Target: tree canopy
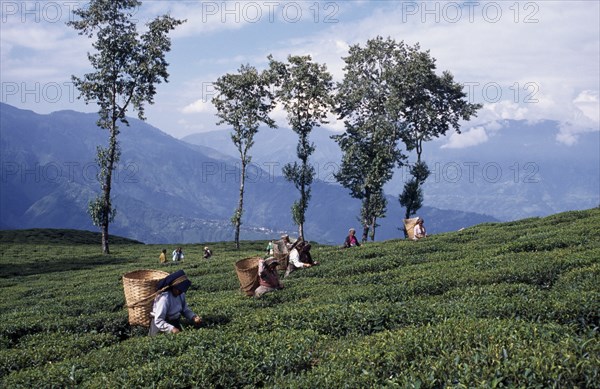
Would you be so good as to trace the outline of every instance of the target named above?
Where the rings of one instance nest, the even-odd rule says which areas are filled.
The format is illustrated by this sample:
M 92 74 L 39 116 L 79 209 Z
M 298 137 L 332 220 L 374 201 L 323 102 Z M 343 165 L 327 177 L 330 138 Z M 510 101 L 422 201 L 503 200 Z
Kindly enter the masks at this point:
M 311 187 L 315 174 L 314 168 L 309 162 L 309 157 L 314 151 L 314 144 L 310 142 L 309 135 L 313 128 L 327 122 L 327 116 L 331 109 L 332 100 L 331 91 L 333 86 L 332 77 L 325 65 L 313 62 L 311 56 L 289 56 L 287 64 L 273 59 L 269 55 L 270 69 L 276 89 L 275 93 L 277 98 L 287 113 L 288 122 L 294 132 L 298 133 L 297 156 L 300 162 L 288 163 L 283 168 L 283 174 L 286 179 L 294 184 L 300 193 L 300 199 L 294 202 L 292 206 L 292 217 L 294 222 L 299 228 L 299 235 L 304 239 L 304 228 L 305 216 L 311 196 Z
M 103 192 L 95 199 L 90 201 L 88 209 L 93 223 L 101 228 L 103 253 L 109 254 L 108 233 L 109 224 L 115 217 L 115 210 L 111 201 L 112 174 L 120 158 L 120 149 L 117 137 L 119 133 L 119 122 L 127 125 L 126 113 L 130 109 L 137 111 L 139 119 L 144 120 L 144 104 L 153 104 L 156 91 L 156 85 L 168 79 L 166 52 L 170 51 L 171 43 L 168 33 L 184 21 L 175 19 L 167 15 L 160 16 L 146 24 L 147 31 L 140 35 L 132 12 L 142 4 L 136 0 L 91 0 L 87 7 L 74 9 L 73 13 L 79 18 L 67 23 L 82 35 L 96 39 L 92 45 L 96 52 L 87 54 L 94 71 L 81 77 L 71 76 L 75 86 L 86 103 L 95 102 L 99 107 L 99 119 L 97 123 L 99 127 L 109 131 L 109 141 L 106 147 L 101 145 L 97 147 L 97 162 L 100 168 L 98 178 Z
M 239 249 L 239 240 L 241 221 L 243 210 L 244 187 L 247 166 L 252 161 L 249 151 L 254 143 L 254 137 L 262 122 L 270 127 L 276 127 L 274 121 L 268 116 L 274 105 L 273 96 L 269 89 L 269 78 L 266 72 L 260 73 L 253 67 L 249 65 L 242 65 L 236 74 L 227 74 L 219 78 L 214 84 L 218 94 L 211 100 L 217 110 L 217 115 L 221 120 L 216 124 L 228 124 L 232 126 L 231 138 L 239 153 L 241 162 L 240 181 L 240 191 L 238 205 L 231 220 L 235 228 L 235 247 Z
M 360 221 L 363 227 L 362 241 L 366 241 L 370 229 L 375 229 L 377 218 L 385 216 L 386 201 L 383 191 L 384 184 L 392 178 L 394 166 L 402 166 L 405 156 L 399 148 L 402 133 L 405 129 L 405 123 L 401 120 L 402 98 L 407 80 L 403 78 L 404 68 L 410 48 L 401 43 L 379 37 L 368 41 L 364 48 L 357 45 L 351 47 L 345 61 L 345 73 L 343 81 L 337 85 L 336 101 L 336 111 L 345 124 L 346 132 L 333 137 L 339 145 L 343 153 L 341 168 L 334 176 L 342 185 L 350 190 L 351 196 L 362 201 Z
M 336 179 L 349 190 L 352 196 L 362 201 L 361 222 L 363 229 L 363 242 L 367 237 L 370 229 L 373 238 L 377 218 L 385 216 L 386 199 L 383 193 L 383 185 L 392 178 L 393 169 L 406 163 L 407 157 L 401 147 L 403 143 L 407 152 L 416 151 L 418 160 L 411 169 L 412 179 L 407 182 L 399 201 L 407 208 L 407 216 L 421 207 L 423 199 L 421 186 L 430 173 L 427 166 L 421 159 L 423 143 L 446 134 L 449 129 L 460 130 L 460 120 L 467 120 L 475 114 L 480 105 L 468 103 L 462 85 L 454 82 L 452 74 L 446 71 L 440 76 L 435 73 L 435 61 L 426 50 L 422 52 L 418 43 L 412 46 L 387 38 L 377 37 L 367 41 L 363 48 L 357 44 L 351 47 L 345 61 L 345 73 L 343 81 L 338 84 L 336 99 L 336 111 L 345 124 L 346 132 L 334 137 L 344 154 L 340 171 L 336 175 Z

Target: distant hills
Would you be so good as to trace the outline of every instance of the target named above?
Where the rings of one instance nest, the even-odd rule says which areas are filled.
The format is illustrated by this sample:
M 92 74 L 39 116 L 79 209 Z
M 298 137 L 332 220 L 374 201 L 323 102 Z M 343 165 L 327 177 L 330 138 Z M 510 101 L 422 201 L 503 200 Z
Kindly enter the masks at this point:
M 48 244 L 71 245 L 92 245 L 101 243 L 101 233 L 89 231 L 69 229 L 51 229 L 33 228 L 35 229 L 17 230 L 0 230 L 0 243 L 23 244 Z M 110 244 L 142 244 L 142 242 L 113 235 L 110 238 Z
M 495 218 L 506 221 L 536 216 L 543 216 L 569 210 L 588 209 L 600 205 L 600 132 L 596 131 L 580 134 L 577 144 L 568 146 L 557 141 L 556 136 L 560 129 L 560 123 L 553 121 L 533 122 L 506 120 L 477 130 L 486 132 L 487 141 L 472 147 L 458 148 L 447 147 L 447 139 L 428 142 L 424 148 L 424 157 L 432 172 L 424 187 L 425 205 L 434 208 L 456 210 L 490 215 Z M 289 129 L 262 129 L 257 136 L 256 146 L 252 149 L 254 163 L 264 169 L 273 167 L 276 173 L 280 173 L 282 165 L 293 160 L 295 153 L 296 135 Z M 316 144 L 316 152 L 311 158 L 321 180 L 334 183 L 333 173 L 339 168 L 341 153 L 337 144 L 329 137 L 335 133 L 317 127 L 311 134 L 311 140 Z M 182 139 L 190 143 L 215 148 L 230 156 L 236 155 L 227 131 L 214 131 L 190 135 Z M 402 191 L 404 182 L 408 177 L 408 167 L 396 170 L 393 178 L 385 187 L 386 192 L 396 198 Z M 415 162 L 415 155 L 409 155 L 409 162 Z
M 147 243 L 195 243 L 233 240 L 233 230 L 229 221 L 237 202 L 239 183 L 239 168 L 227 131 L 195 135 L 184 140 L 178 140 L 139 120 L 130 119 L 130 127 L 122 127 L 120 137 L 122 156 L 114 183 L 113 195 L 118 214 L 110 229 L 112 233 Z M 57 228 L 96 230 L 86 213 L 87 203 L 100 190 L 95 178 L 97 170 L 95 160 L 96 146 L 106 142 L 107 134 L 96 126 L 97 115 L 68 111 L 61 111 L 43 115 L 0 103 L 0 229 Z M 253 165 L 248 174 L 241 239 L 273 239 L 283 232 L 295 234 L 296 228 L 291 221 L 290 206 L 298 196 L 293 186 L 279 176 L 281 166 L 295 155 L 295 136 L 290 130 L 281 129 L 274 131 L 261 130 L 252 151 Z M 324 243 L 341 243 L 349 227 L 358 227 L 359 201 L 351 198 L 345 189 L 334 183 L 331 176 L 339 150 L 324 130 L 316 129 L 313 139 L 317 145 L 314 162 L 319 165 L 319 180 L 313 185 L 313 195 L 307 216 L 306 233 L 308 239 Z M 450 192 L 446 189 L 434 186 L 427 190 L 427 205 L 419 214 L 425 218 L 430 232 L 438 233 L 498 219 L 487 215 L 473 198 L 477 198 L 479 189 L 472 186 Z M 390 191 L 387 217 L 381 220 L 375 239 L 380 240 L 399 237 L 403 212 L 396 199 L 397 193 Z M 439 201 L 439 207 L 429 200 L 441 196 L 445 189 L 449 198 L 455 197 L 454 193 L 471 193 L 455 203 Z M 570 194 L 577 186 L 580 198 L 588 198 L 593 179 L 588 177 L 583 185 L 569 187 Z M 484 198 L 490 205 L 488 214 L 498 214 L 490 191 Z M 500 193 L 497 197 L 501 208 L 505 206 Z M 469 211 L 468 202 L 473 202 L 473 212 Z M 576 177 L 563 177 L 574 182 Z M 591 207 L 582 203 L 580 208 Z

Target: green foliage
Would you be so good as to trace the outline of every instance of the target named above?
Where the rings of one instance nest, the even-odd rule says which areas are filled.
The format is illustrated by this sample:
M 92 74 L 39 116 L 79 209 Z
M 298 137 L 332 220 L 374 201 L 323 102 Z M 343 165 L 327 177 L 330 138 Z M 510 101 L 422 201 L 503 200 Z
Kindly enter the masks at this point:
M 426 163 L 422 161 L 417 161 L 410 169 L 411 178 L 405 182 L 403 191 L 399 196 L 399 202 L 405 209 L 405 218 L 409 218 L 414 215 L 422 207 L 423 199 L 423 191 L 422 186 L 430 174 L 430 171 Z M 404 230 L 405 237 L 408 237 L 408 232 Z
M 421 208 L 423 200 L 423 196 L 422 189 L 419 183 L 414 177 L 405 182 L 404 186 L 403 191 L 399 196 L 399 202 L 406 210 L 405 214 L 405 218 L 409 218 L 416 213 L 417 210 Z
M 291 208 L 292 214 L 292 218 L 295 224 L 299 226 L 303 225 L 305 221 L 305 215 L 308 209 L 308 204 L 311 198 L 311 187 L 315 174 L 315 170 L 311 164 L 299 164 L 295 162 L 284 165 L 282 172 L 285 178 L 294 184 L 301 194 L 300 198 L 294 202 Z
M 311 253 L 322 265 L 297 271 L 284 280 L 285 288 L 256 300 L 242 295 L 233 265 L 238 259 L 263 255 L 266 242 L 241 242 L 240 251 L 233 249 L 230 242 L 213 243 L 214 259 L 202 260 L 203 245 L 184 245 L 185 261 L 160 267 L 157 257 L 164 245 L 114 244 L 112 257 L 94 254 L 94 244 L 73 244 L 68 235 L 62 244 L 54 233 L 35 232 L 36 243 L 26 243 L 19 235 L 31 236 L 31 232 L 0 234 L 0 276 L 0 387 L 278 387 L 307 388 L 366 387 L 473 388 L 517 387 L 592 388 L 600 381 L 600 208 L 512 222 L 484 224 L 418 241 L 395 240 L 348 249 L 315 245 Z M 200 330 L 188 325 L 181 334 L 148 338 L 145 329 L 128 325 L 121 277 L 128 271 L 153 267 L 170 272 L 183 268 L 193 283 L 186 297 L 191 308 L 205 319 Z
M 422 191 L 421 186 L 429 174 L 427 166 L 421 162 L 423 143 L 446 134 L 449 129 L 460 130 L 459 121 L 470 119 L 482 105 L 468 103 L 462 85 L 454 82 L 452 74 L 446 71 L 439 77 L 435 72 L 435 59 L 431 57 L 428 51 L 421 51 L 419 45 L 410 46 L 392 39 L 379 37 L 367 41 L 363 48 L 354 44 L 345 58 L 344 79 L 338 85 L 335 99 L 336 109 L 346 128 L 346 133 L 333 137 L 339 145 L 343 154 L 341 167 L 334 177 L 344 186 L 349 189 L 352 197 L 362 200 L 361 221 L 364 230 L 363 241 L 367 239 L 368 231 L 376 226 L 375 220 L 385 216 L 385 200 L 373 201 L 372 196 L 381 196 L 383 186 L 391 179 L 395 166 L 402 166 L 406 157 L 399 148 L 400 142 L 404 143 L 407 151 L 416 150 L 417 162 L 410 170 L 414 179 L 407 182 L 399 199 L 402 206 L 406 207 L 406 218 L 418 211 L 422 203 Z
M 396 79 L 402 76 L 409 48 L 388 38 L 387 41 L 379 37 L 366 42 L 364 48 L 357 45 L 351 46 L 348 57 L 343 58 L 346 64 L 344 68 L 345 72 L 343 81 L 338 83 L 335 99 L 336 111 L 345 124 L 346 132 L 333 137 L 340 147 L 343 154 L 340 169 L 335 175 L 336 180 L 350 191 L 351 196 L 362 201 L 361 222 L 364 230 L 362 240 L 366 240 L 369 230 L 374 224 L 374 218 L 385 216 L 386 199 L 382 196 L 384 186 L 392 177 L 394 167 L 402 165 L 405 157 L 398 147 L 401 132 L 405 126 L 400 119 L 400 110 L 403 104 L 399 97 L 403 95 L 403 89 L 399 87 L 402 83 Z
M 104 195 L 99 195 L 94 199 L 89 201 L 88 206 L 88 213 L 90 216 L 94 225 L 100 227 L 108 224 L 112 222 L 116 216 L 117 210 L 110 205 L 106 206 L 104 203 Z
M 286 111 L 288 122 L 293 131 L 298 133 L 297 156 L 301 163 L 286 164 L 283 169 L 283 174 L 286 179 L 294 184 L 300 194 L 300 199 L 294 202 L 292 206 L 292 217 L 295 224 L 299 226 L 300 236 L 304 238 L 303 228 L 306 213 L 311 194 L 310 188 L 315 175 L 315 170 L 309 162 L 309 157 L 315 150 L 314 145 L 309 140 L 310 132 L 321 124 L 327 123 L 326 119 L 332 105 L 332 99 L 331 92 L 333 87 L 332 78 L 325 65 L 314 63 L 310 56 L 288 56 L 288 62 L 284 63 L 274 60 L 272 56 L 268 56 L 272 83 L 276 87 L 275 95 Z
M 112 174 L 120 157 L 120 146 L 117 138 L 119 133 L 118 121 L 127 125 L 126 112 L 131 108 L 136 110 L 140 119 L 144 120 L 144 103 L 153 104 L 157 84 L 168 80 L 167 65 L 165 57 L 166 52 L 170 51 L 171 43 L 168 33 L 183 22 L 164 15 L 147 23 L 148 31 L 139 36 L 133 11 L 142 4 L 137 0 L 92 0 L 86 7 L 74 9 L 73 14 L 79 18 L 66 23 L 83 35 L 96 38 L 92 45 L 96 52 L 92 54 L 88 53 L 88 59 L 95 72 L 85 74 L 83 78 L 72 76 L 73 83 L 86 103 L 93 102 L 99 105 L 99 119 L 97 123 L 100 128 L 109 131 L 108 147 L 97 146 L 97 159 L 99 167 L 98 177 L 102 192 L 96 199 L 89 202 L 88 210 L 94 224 L 101 227 L 103 253 L 109 254 L 108 235 L 108 227 L 115 215 L 111 202 Z
M 463 85 L 455 82 L 451 73 L 445 70 L 440 77 L 435 72 L 435 59 L 431 57 L 428 51 L 424 52 L 420 51 L 417 44 L 409 54 L 409 58 L 404 68 L 406 80 L 401 80 L 400 88 L 409 87 L 404 93 L 401 115 L 405 128 L 400 135 L 408 151 L 415 150 L 417 155 L 417 160 L 409 172 L 414 177 L 405 184 L 403 192 L 399 197 L 400 204 L 406 208 L 405 218 L 410 218 L 422 205 L 422 186 L 430 173 L 426 164 L 422 161 L 423 143 L 444 135 L 451 129 L 460 133 L 460 120 L 469 121 L 483 105 L 468 103 L 467 95 L 463 90 Z
M 235 227 L 235 240 L 236 246 L 239 250 L 239 238 L 243 207 L 244 188 L 246 175 L 246 167 L 251 161 L 249 151 L 254 143 L 254 137 L 262 122 L 272 128 L 276 127 L 275 122 L 268 116 L 274 106 L 273 96 L 268 88 L 270 78 L 266 72 L 259 74 L 255 68 L 248 65 L 242 65 L 237 74 L 227 74 L 219 78 L 214 84 L 218 94 L 211 100 L 217 110 L 217 115 L 221 120 L 216 124 L 230 124 L 233 128 L 231 138 L 239 153 L 241 163 L 239 204 L 230 220 Z

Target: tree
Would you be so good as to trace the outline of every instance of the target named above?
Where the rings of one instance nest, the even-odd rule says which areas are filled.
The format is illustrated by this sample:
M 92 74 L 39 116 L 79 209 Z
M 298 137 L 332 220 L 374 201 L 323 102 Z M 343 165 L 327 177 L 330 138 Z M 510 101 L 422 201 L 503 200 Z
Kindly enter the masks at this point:
M 98 179 L 103 192 L 95 199 L 90 201 L 88 208 L 93 223 L 101 229 L 103 254 L 109 254 L 109 224 L 113 221 L 116 211 L 111 202 L 112 175 L 120 158 L 120 148 L 117 138 L 119 131 L 118 122 L 128 125 L 126 117 L 127 110 L 131 108 L 137 111 L 139 119 L 144 120 L 144 103 L 153 104 L 156 91 L 156 85 L 168 79 L 167 66 L 164 53 L 170 51 L 171 43 L 168 33 L 176 27 L 184 22 L 165 15 L 156 18 L 147 24 L 147 31 L 139 36 L 132 12 L 140 6 L 142 2 L 135 0 L 91 0 L 86 8 L 79 8 L 73 11 L 79 19 L 66 23 L 88 38 L 97 37 L 93 45 L 96 52 L 92 54 L 88 53 L 88 58 L 95 71 L 81 77 L 71 76 L 75 86 L 86 103 L 95 102 L 99 107 L 99 119 L 96 124 L 102 129 L 110 131 L 108 146 L 97 146 Z
M 275 123 L 268 115 L 273 108 L 274 104 L 273 96 L 269 90 L 269 79 L 264 71 L 261 75 L 253 66 L 245 65 L 240 68 L 237 74 L 227 74 L 219 78 L 215 83 L 215 88 L 218 93 L 212 100 L 218 112 L 217 116 L 222 119 L 216 124 L 227 123 L 233 127 L 231 138 L 239 153 L 241 164 L 239 198 L 238 205 L 231 220 L 235 228 L 235 237 L 236 249 L 240 248 L 239 241 L 241 221 L 243 210 L 244 187 L 247 167 L 251 160 L 249 151 L 254 143 L 254 137 L 258 130 L 261 122 L 274 129 Z
M 385 216 L 387 202 L 383 193 L 383 185 L 392 178 L 394 166 L 402 166 L 405 157 L 398 147 L 404 125 L 399 119 L 402 106 L 401 98 L 404 87 L 402 83 L 407 53 L 412 49 L 389 39 L 378 38 L 367 41 L 365 48 L 358 45 L 351 46 L 348 57 L 343 58 L 346 64 L 344 68 L 345 72 L 343 81 L 337 85 L 337 93 L 335 97 L 336 111 L 345 124 L 346 130 L 344 134 L 332 136 L 343 152 L 341 166 L 335 177 L 340 184 L 349 189 L 351 196 L 362 201 L 360 221 L 363 228 L 362 241 L 366 242 L 370 230 L 374 240 L 377 219 Z
M 406 208 L 405 218 L 412 216 L 421 208 L 423 199 L 422 186 L 430 174 L 427 164 L 422 159 L 423 143 L 444 135 L 451 129 L 460 132 L 460 120 L 467 120 L 476 115 L 476 111 L 481 108 L 481 104 L 473 104 L 468 102 L 462 85 L 455 82 L 451 73 L 445 70 L 440 77 L 435 72 L 435 59 L 431 57 L 429 51 L 420 51 L 417 44 L 411 53 L 406 68 L 406 76 L 411 86 L 402 97 L 403 101 L 401 116 L 406 127 L 402 134 L 402 139 L 408 151 L 415 151 L 417 156 L 416 163 L 410 168 L 411 179 L 406 182 L 402 193 L 399 197 L 399 203 Z
M 288 122 L 294 132 L 298 133 L 297 156 L 300 162 L 288 163 L 283 168 L 284 178 L 293 183 L 300 193 L 300 199 L 294 202 L 292 206 L 292 215 L 294 223 L 298 225 L 300 238 L 304 239 L 304 230 L 305 216 L 311 196 L 311 187 L 315 174 L 314 167 L 309 163 L 308 159 L 315 149 L 314 144 L 309 141 L 309 136 L 312 129 L 326 123 L 326 118 L 332 104 L 331 90 L 333 86 L 332 77 L 323 63 L 322 65 L 312 62 L 311 56 L 288 56 L 288 63 L 283 63 L 275 60 L 269 55 L 270 68 L 276 89 L 275 93 L 287 113 Z
M 422 185 L 430 174 L 430 172 L 426 163 L 422 161 L 417 161 L 410 169 L 411 178 L 404 185 L 403 191 L 399 196 L 399 201 L 401 205 L 405 207 L 405 218 L 409 218 L 416 213 L 416 211 L 422 207 L 423 200 Z M 406 230 L 404 236 L 408 236 Z

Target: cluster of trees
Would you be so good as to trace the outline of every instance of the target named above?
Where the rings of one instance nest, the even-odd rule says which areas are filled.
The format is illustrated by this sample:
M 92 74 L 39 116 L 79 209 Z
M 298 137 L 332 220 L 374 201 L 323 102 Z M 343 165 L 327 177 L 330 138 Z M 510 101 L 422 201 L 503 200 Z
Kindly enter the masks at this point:
M 289 163 L 284 166 L 282 171 L 285 178 L 296 186 L 301 197 L 293 203 L 291 211 L 293 220 L 299 229 L 299 236 L 304 238 L 304 228 L 305 216 L 311 196 L 311 185 L 315 176 L 315 170 L 308 160 L 315 149 L 314 144 L 309 141 L 309 136 L 313 128 L 325 122 L 333 102 L 331 93 L 333 86 L 332 77 L 327 71 L 326 66 L 313 62 L 310 56 L 289 56 L 287 62 L 280 62 L 269 56 L 269 67 L 261 72 L 249 65 L 241 66 L 237 74 L 225 74 L 214 83 L 217 94 L 212 100 L 218 112 L 219 124 L 225 123 L 233 127 L 231 138 L 239 151 L 241 164 L 240 179 L 240 198 L 232 220 L 235 228 L 235 242 L 238 249 L 244 190 L 245 170 L 252 157 L 247 153 L 252 144 L 260 122 L 274 128 L 275 122 L 268 116 L 277 103 L 281 104 L 287 113 L 288 124 L 298 136 L 297 155 L 299 162 Z
M 310 56 L 289 56 L 286 62 L 276 61 L 269 55 L 269 67 L 261 72 L 249 65 L 242 66 L 236 74 L 225 74 L 214 83 L 217 94 L 213 99 L 221 121 L 233 127 L 232 138 L 240 153 L 242 167 L 239 205 L 233 218 L 236 229 L 236 244 L 239 244 L 240 219 L 242 212 L 245 166 L 251 161 L 248 152 L 260 122 L 275 126 L 269 114 L 279 101 L 287 113 L 288 124 L 298 135 L 297 156 L 299 161 L 283 166 L 283 176 L 298 189 L 300 197 L 292 206 L 292 217 L 299 230 L 299 235 L 304 238 L 305 215 L 311 195 L 310 188 L 316 172 L 308 160 L 315 148 L 309 139 L 310 131 L 324 123 L 329 113 L 335 113 L 344 123 L 346 131 L 333 137 L 343 152 L 341 168 L 335 175 L 337 181 L 350 190 L 351 196 L 362 201 L 360 220 L 363 229 L 362 240 L 374 239 L 378 218 L 385 217 L 387 201 L 382 188 L 392 177 L 394 168 L 408 163 L 403 150 L 416 152 L 417 160 L 410 168 L 411 175 L 398 199 L 410 218 L 421 207 L 423 199 L 422 186 L 430 173 L 426 163 L 422 159 L 423 143 L 445 134 L 450 130 L 460 131 L 460 120 L 469 120 L 481 106 L 467 101 L 462 85 L 454 81 L 451 73 L 443 72 L 441 76 L 435 73 L 435 60 L 428 51 L 422 51 L 418 44 L 410 46 L 389 38 L 375 37 L 362 46 L 354 44 L 345 60 L 343 81 L 334 84 L 325 65 L 313 62 Z
M 417 160 L 410 168 L 411 179 L 406 182 L 398 201 L 406 208 L 405 218 L 409 218 L 421 207 L 423 199 L 422 186 L 430 173 L 426 163 L 422 160 L 423 142 L 445 135 L 451 128 L 460 133 L 459 120 L 469 120 L 482 105 L 469 103 L 462 85 L 454 81 L 452 74 L 446 71 L 440 76 L 435 73 L 435 60 L 428 51 L 421 51 L 418 43 L 412 46 L 387 38 L 377 37 L 368 41 L 363 48 L 357 44 L 351 47 L 345 61 L 345 73 L 343 81 L 338 83 L 334 110 L 344 122 L 347 132 L 334 137 L 343 152 L 342 166 L 335 179 L 351 191 L 352 196 L 362 201 L 360 220 L 363 228 L 362 240 L 366 241 L 369 234 L 373 240 L 378 218 L 385 216 L 386 204 L 382 186 L 392 178 L 394 166 L 400 167 L 407 163 L 407 156 L 402 152 L 401 143 L 409 151 L 416 151 Z
M 423 143 L 444 134 L 451 129 L 460 131 L 459 120 L 470 120 L 481 106 L 467 102 L 462 85 L 455 82 L 449 72 L 436 75 L 435 59 L 417 45 L 410 46 L 389 38 L 375 37 L 364 44 L 352 46 L 345 60 L 344 79 L 334 84 L 325 64 L 315 63 L 310 56 L 288 56 L 286 63 L 268 57 L 269 66 L 261 71 L 250 65 L 242 65 L 236 73 L 223 75 L 215 83 L 216 95 L 212 101 L 217 110 L 218 123 L 232 126 L 231 138 L 239 153 L 241 163 L 239 201 L 231 220 L 235 228 L 235 244 L 239 249 L 239 235 L 242 217 L 246 168 L 251 161 L 250 149 L 261 124 L 275 128 L 275 122 L 269 115 L 278 103 L 286 111 L 289 126 L 298 135 L 297 162 L 286 164 L 281 172 L 297 189 L 300 197 L 292 205 L 291 214 L 302 238 L 315 170 L 309 159 L 315 148 L 309 137 L 314 128 L 326 123 L 330 112 L 343 121 L 347 131 L 333 137 L 343 152 L 342 165 L 334 177 L 356 198 L 362 201 L 360 220 L 363 229 L 362 240 L 374 239 L 378 218 L 385 217 L 387 202 L 383 190 L 383 185 L 392 178 L 393 169 L 408 163 L 401 144 L 408 151 L 416 151 L 417 161 L 410 168 L 411 176 L 398 200 L 406 209 L 406 218 L 414 214 L 422 205 L 422 186 L 429 174 L 429 169 L 422 159 Z M 163 14 L 147 24 L 147 32 L 139 36 L 131 14 L 141 3 L 137 0 L 92 0 L 87 7 L 73 11 L 80 19 L 68 23 L 83 35 L 95 37 L 96 54 L 87 54 L 95 71 L 81 78 L 73 76 L 75 85 L 86 102 L 95 102 L 100 106 L 98 126 L 109 131 L 109 147 L 98 147 L 97 160 L 100 167 L 99 181 L 103 192 L 89 204 L 89 212 L 95 225 L 101 227 L 103 252 L 109 254 L 108 227 L 115 214 L 110 197 L 112 174 L 121 153 L 117 139 L 120 123 L 127 125 L 126 113 L 129 108 L 136 110 L 140 119 L 144 120 L 144 103 L 152 104 L 157 84 L 168 79 L 166 56 L 171 44 L 168 33 L 183 22 Z

